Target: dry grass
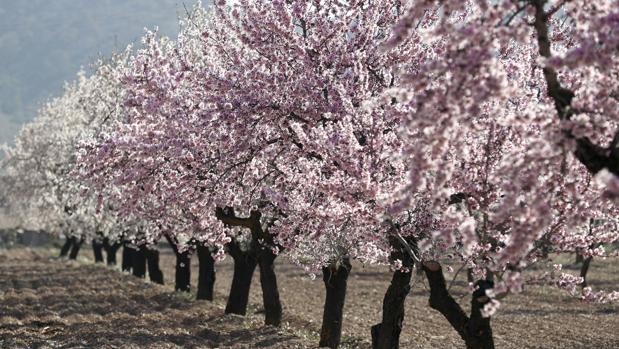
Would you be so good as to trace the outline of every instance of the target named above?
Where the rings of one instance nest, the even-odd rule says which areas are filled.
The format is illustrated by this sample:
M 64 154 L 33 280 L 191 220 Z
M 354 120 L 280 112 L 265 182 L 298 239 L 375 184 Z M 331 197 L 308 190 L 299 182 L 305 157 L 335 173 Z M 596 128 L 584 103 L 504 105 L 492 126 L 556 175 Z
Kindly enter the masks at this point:
M 156 286 L 102 266 L 92 265 L 90 250 L 85 247 L 78 263 L 69 263 L 50 259 L 51 251 L 19 249 L 0 253 L 0 289 L 3 293 L 0 299 L 0 347 L 155 347 L 159 348 L 182 347 L 254 348 L 265 347 L 290 348 L 307 348 L 316 346 L 324 298 L 324 290 L 321 279 L 311 280 L 303 271 L 281 259 L 277 263 L 277 275 L 284 308 L 284 327 L 280 330 L 262 326 L 260 285 L 256 276 L 252 285 L 249 316 L 245 318 L 221 314 L 232 277 L 232 265 L 229 259 L 218 265 L 215 303 L 193 301 L 193 296 L 173 293 L 174 255 L 168 250 L 162 252 L 161 263 L 167 286 Z M 523 294 L 508 297 L 492 322 L 497 348 L 619 348 L 619 305 L 585 305 L 550 286 L 529 287 Z M 388 269 L 355 265 L 349 281 L 344 323 L 344 348 L 370 348 L 369 327 L 380 320 L 382 298 L 390 280 Z M 407 300 L 405 322 L 402 337 L 402 348 L 463 348 L 463 342 L 442 316 L 428 306 L 428 293 L 422 279 L 417 277 L 413 290 Z M 590 274 L 590 284 L 595 287 L 612 287 L 619 284 L 619 267 L 611 261 L 594 261 Z M 463 290 L 464 280 L 457 280 L 453 290 L 463 305 L 470 301 Z M 196 288 L 197 258 L 192 258 L 192 290 Z

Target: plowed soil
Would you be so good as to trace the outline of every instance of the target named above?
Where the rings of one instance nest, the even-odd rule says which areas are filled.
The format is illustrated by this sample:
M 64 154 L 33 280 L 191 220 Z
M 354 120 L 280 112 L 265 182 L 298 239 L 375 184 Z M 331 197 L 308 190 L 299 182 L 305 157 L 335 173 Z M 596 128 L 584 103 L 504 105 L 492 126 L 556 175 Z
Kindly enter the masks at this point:
M 116 269 L 92 264 L 91 252 L 85 245 L 77 262 L 58 260 L 54 249 L 16 249 L 0 251 L 0 348 L 316 348 L 325 293 L 320 274 L 314 281 L 300 269 L 280 257 L 276 263 L 279 288 L 284 308 L 284 325 L 279 329 L 262 326 L 260 279 L 255 275 L 250 297 L 249 315 L 245 317 L 224 315 L 223 310 L 232 275 L 232 263 L 230 258 L 217 264 L 216 300 L 212 303 L 194 300 L 194 294 L 173 293 L 174 267 L 175 260 L 172 251 L 162 248 L 161 259 L 166 285 L 159 286 L 123 273 Z M 496 348 L 619 348 L 619 304 L 595 305 L 585 304 L 550 286 L 530 286 L 521 294 L 508 296 L 492 322 Z M 343 348 L 371 348 L 369 328 L 380 320 L 382 299 L 391 277 L 388 269 L 355 264 L 349 280 L 343 329 Z M 428 306 L 428 291 L 422 277 L 417 276 L 406 304 L 406 315 L 401 341 L 401 348 L 464 348 L 463 342 L 442 316 Z M 619 286 L 619 266 L 611 261 L 596 261 L 591 264 L 589 283 L 596 288 L 610 288 Z M 451 290 L 466 310 L 470 300 L 464 288 L 466 282 L 459 276 Z M 197 258 L 192 258 L 192 291 L 197 283 Z

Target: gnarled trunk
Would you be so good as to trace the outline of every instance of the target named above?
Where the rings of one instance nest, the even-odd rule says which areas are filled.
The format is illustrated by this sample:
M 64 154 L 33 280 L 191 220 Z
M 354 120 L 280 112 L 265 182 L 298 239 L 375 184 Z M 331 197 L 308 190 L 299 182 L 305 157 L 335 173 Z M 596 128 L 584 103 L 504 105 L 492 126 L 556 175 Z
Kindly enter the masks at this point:
M 252 210 L 248 218 L 237 218 L 232 208 L 227 206 L 226 210 L 218 207 L 215 212 L 218 219 L 224 223 L 233 226 L 241 226 L 250 229 L 252 236 L 251 249 L 247 252 L 241 251 L 236 240 L 229 243 L 229 252 L 235 261 L 233 281 L 226 309 L 227 313 L 245 314 L 252 275 L 257 262 L 260 266 L 260 278 L 266 317 L 265 324 L 279 326 L 281 322 L 282 310 L 273 263 L 276 257 L 271 248 L 276 248 L 272 237 L 267 231 L 263 231 L 261 221 L 261 215 L 259 211 Z M 262 239 L 264 246 L 259 243 Z
M 155 249 L 151 249 L 144 247 L 142 247 L 146 256 L 148 269 L 149 277 L 152 282 L 160 284 L 164 284 L 164 279 L 163 274 L 159 266 L 159 251 Z
M 323 280 L 326 290 L 325 304 L 324 304 L 322 324 L 319 345 L 322 347 L 328 347 L 334 349 L 338 347 L 340 343 L 343 317 L 343 313 L 345 301 L 348 277 L 351 269 L 351 265 L 348 258 L 344 258 L 340 265 L 333 264 L 322 269 L 323 276 Z
M 199 262 L 199 272 L 198 281 L 197 300 L 207 300 L 212 301 L 214 294 L 214 286 L 216 278 L 215 266 L 215 262 L 209 249 L 201 244 L 197 244 L 197 251 Z
M 174 241 L 172 237 L 166 234 L 165 237 L 174 252 L 176 257 L 175 276 L 175 291 L 190 292 L 190 255 L 189 251 L 180 252 L 175 241 Z
M 400 336 L 402 329 L 402 325 L 405 313 L 405 300 L 409 293 L 411 288 L 410 283 L 414 266 L 414 262 L 412 258 L 396 238 L 391 238 L 391 243 L 393 250 L 390 257 L 391 261 L 400 260 L 403 264 L 403 269 L 394 271 L 391 282 L 386 292 L 383 300 L 382 315 L 382 322 L 372 327 L 372 343 L 374 349 L 398 349 Z
M 66 257 L 74 243 L 75 243 L 76 239 L 75 237 L 70 236 L 68 237 L 67 237 L 65 242 L 60 251 L 60 253 L 59 257 Z
M 93 239 L 92 242 L 92 246 L 95 263 L 103 263 L 103 244 L 95 239 Z
M 574 264 L 576 265 L 580 264 L 584 262 L 584 256 L 579 252 L 577 252 Z
M 583 261 L 580 272 L 580 276 L 584 279 L 581 285 L 583 288 L 588 286 L 587 285 L 587 275 L 593 256 L 587 256 Z
M 579 254 L 583 260 L 582 261 L 582 265 L 580 271 L 580 275 L 583 279 L 581 286 L 583 288 L 587 287 L 587 276 L 590 265 L 594 257 L 590 255 L 585 257 L 584 254 Z M 589 246 L 589 250 L 593 250 L 602 245 L 600 243 L 596 243 Z M 590 229 L 589 233 L 591 234 L 592 232 L 594 221 L 595 220 L 591 219 L 589 225 L 590 223 Z
M 146 255 L 144 250 L 144 246 L 140 246 L 137 250 L 133 250 L 131 254 L 132 258 L 132 272 L 134 276 L 141 278 L 146 278 Z
M 176 254 L 176 260 L 175 283 L 175 291 L 190 292 L 190 256 L 189 251 L 185 251 L 180 253 L 175 250 Z
M 280 326 L 282 317 L 282 307 L 279 294 L 276 276 L 274 268 L 274 261 L 277 256 L 270 248 L 262 248 L 258 253 L 258 261 L 260 269 L 260 279 L 263 298 L 263 303 L 265 311 L 265 325 Z M 261 247 L 257 247 L 259 250 Z
M 233 278 L 225 311 L 228 315 L 229 313 L 241 315 L 245 315 L 246 313 L 252 277 L 257 264 L 256 256 L 250 251 L 242 251 L 235 240 L 228 244 L 229 248 L 229 252 L 234 261 L 234 269 Z
M 79 252 L 80 248 L 83 243 L 84 240 L 80 238 L 79 240 L 77 239 L 76 239 L 71 248 L 70 254 L 69 255 L 69 259 L 74 260 L 76 259 Z
M 133 248 L 129 247 L 127 242 L 126 241 L 123 245 L 122 262 L 121 267 L 122 271 L 126 271 L 128 272 L 132 270 L 133 262 L 133 255 L 135 251 Z
M 481 314 L 484 305 L 488 303 L 490 299 L 486 296 L 486 290 L 493 288 L 493 282 L 486 280 L 481 280 L 476 283 L 477 288 L 472 297 L 471 306 L 471 315 L 469 318 L 460 306 L 449 293 L 447 289 L 445 279 L 440 264 L 436 262 L 426 262 L 422 265 L 430 287 L 430 306 L 441 313 L 458 333 L 465 342 L 467 349 L 494 349 L 494 344 L 490 322 L 490 318 L 484 318 Z
M 106 250 L 106 261 L 108 266 L 111 266 L 116 265 L 117 261 L 116 256 L 118 248 L 122 245 L 118 242 L 111 243 L 110 244 L 109 239 L 105 238 L 103 242 L 104 249 Z

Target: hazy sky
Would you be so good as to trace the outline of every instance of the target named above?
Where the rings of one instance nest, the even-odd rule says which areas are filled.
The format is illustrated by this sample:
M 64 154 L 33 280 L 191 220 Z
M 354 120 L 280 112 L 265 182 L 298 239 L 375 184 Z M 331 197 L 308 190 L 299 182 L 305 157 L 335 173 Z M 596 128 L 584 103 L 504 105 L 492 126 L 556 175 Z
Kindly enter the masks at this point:
M 100 53 L 109 54 L 115 47 L 122 48 L 131 42 L 138 40 L 143 32 L 144 27 L 152 28 L 158 26 L 163 34 L 175 35 L 178 28 L 177 17 L 185 12 L 182 0 L 0 0 L 0 143 L 11 142 L 22 123 L 33 118 L 38 107 L 46 98 L 60 93 L 64 81 L 73 79 L 81 66 L 88 66 Z M 195 0 L 184 0 L 188 8 L 193 4 Z

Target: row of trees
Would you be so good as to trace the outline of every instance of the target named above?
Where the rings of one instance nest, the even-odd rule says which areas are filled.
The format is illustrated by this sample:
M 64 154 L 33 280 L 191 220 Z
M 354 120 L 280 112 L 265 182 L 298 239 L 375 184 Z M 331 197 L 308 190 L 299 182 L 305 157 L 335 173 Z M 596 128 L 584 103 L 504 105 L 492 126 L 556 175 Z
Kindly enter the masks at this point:
M 31 225 L 68 237 L 73 247 L 88 239 L 114 255 L 121 243 L 135 247 L 132 269 L 141 276 L 147 259 L 152 280 L 159 282 L 155 243 L 165 237 L 177 254 L 177 289 L 187 290 L 189 257 L 196 250 L 200 260 L 199 298 L 212 299 L 213 263 L 229 254 L 234 260 L 234 275 L 226 311 L 245 315 L 253 270 L 259 268 L 267 325 L 279 326 L 283 314 L 273 261 L 281 254 L 309 272 L 321 271 L 327 292 L 320 344 L 334 348 L 339 344 L 346 285 L 352 261 L 393 266 L 393 279 L 384 297 L 382 322 L 371 328 L 375 348 L 397 348 L 413 271 L 422 268 L 430 287 L 430 306 L 444 315 L 469 348 L 494 348 L 489 319 L 507 294 L 521 291 L 525 283 L 550 283 L 588 301 L 604 302 L 619 299 L 619 292 L 582 287 L 583 278 L 566 273 L 551 259 L 558 253 L 577 253 L 588 258 L 614 256 L 604 248 L 619 238 L 614 199 L 619 194 L 617 158 L 619 11 L 618 1 L 499 0 L 495 1 L 241 0 L 229 3 L 221 0 L 206 8 L 196 4 L 180 22 L 180 31 L 175 41 L 147 30 L 138 49 L 128 49 L 96 63 L 92 73 L 81 72 L 75 82 L 66 85 L 64 94 L 45 103 L 35 120 L 24 126 L 2 164 L 6 203 Z M 472 288 L 470 315 L 449 294 L 442 266 L 466 268 Z M 528 273 L 533 264 L 542 266 L 542 272 Z

